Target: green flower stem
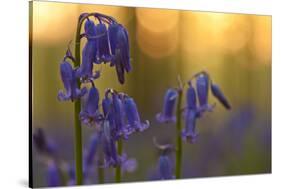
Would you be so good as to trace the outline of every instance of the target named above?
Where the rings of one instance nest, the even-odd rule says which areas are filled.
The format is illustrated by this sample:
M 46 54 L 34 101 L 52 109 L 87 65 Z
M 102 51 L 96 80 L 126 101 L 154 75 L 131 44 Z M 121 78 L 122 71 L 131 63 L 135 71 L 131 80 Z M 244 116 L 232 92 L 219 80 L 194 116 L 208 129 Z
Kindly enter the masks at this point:
M 103 168 L 99 166 L 98 166 L 97 170 L 98 168 L 97 172 L 98 170 L 98 182 L 99 184 L 103 184 L 104 182 L 104 168 Z
M 82 156 L 83 158 L 82 151 L 82 132 L 81 123 L 79 118 L 79 114 L 81 110 L 81 103 L 80 99 L 77 99 L 74 103 L 74 115 L 75 141 L 75 154 L 76 180 L 76 184 L 78 185 L 82 185 L 83 181 L 83 164 L 82 160 L 83 162 Z M 78 21 L 76 36 L 75 43 L 75 60 L 74 65 L 75 67 L 79 67 L 80 65 L 80 35 L 82 23 Z M 77 80 L 78 87 L 79 89 L 81 84 L 79 80 Z
M 182 89 L 179 89 L 178 95 L 178 99 L 176 113 L 176 129 L 177 129 L 176 133 L 177 137 L 176 136 L 177 141 L 176 152 L 176 166 L 175 173 L 176 179 L 177 179 L 181 178 L 181 174 L 182 160 L 182 145 L 181 128 L 181 109 L 182 93 Z
M 119 165 L 116 167 L 115 174 L 115 181 L 116 183 L 120 183 L 121 181 L 121 165 Z M 120 157 L 122 155 L 123 147 L 122 139 L 119 139 L 117 142 L 117 152 Z

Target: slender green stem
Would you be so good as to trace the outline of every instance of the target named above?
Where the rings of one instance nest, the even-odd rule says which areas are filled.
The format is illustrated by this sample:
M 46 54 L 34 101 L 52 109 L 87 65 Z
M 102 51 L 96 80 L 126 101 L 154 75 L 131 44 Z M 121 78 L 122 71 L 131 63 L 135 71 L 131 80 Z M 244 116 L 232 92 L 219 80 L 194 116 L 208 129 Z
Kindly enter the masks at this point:
M 115 181 L 116 183 L 120 183 L 121 181 L 121 165 L 119 165 L 116 167 L 115 174 Z M 120 155 L 122 155 L 123 147 L 122 139 L 119 139 L 117 142 L 117 151 L 118 155 L 122 156 Z
M 104 182 L 104 168 L 103 168 L 99 166 L 98 166 L 97 170 L 98 168 L 97 172 L 98 170 L 98 182 L 99 184 L 103 184 Z
M 80 99 L 77 99 L 74 103 L 74 117 L 75 137 L 75 153 L 76 179 L 76 184 L 78 185 L 82 185 L 83 181 L 83 170 L 82 148 L 82 132 L 81 123 L 79 119 L 79 114 L 81 110 L 81 103 Z M 80 37 L 81 25 L 78 21 L 76 36 L 75 45 L 75 59 L 74 66 L 76 67 L 80 66 Z M 81 81 L 77 80 L 78 87 L 80 88 L 80 82 Z
M 177 179 L 181 178 L 182 156 L 182 146 L 181 129 L 181 109 L 182 93 L 182 89 L 179 89 L 178 95 L 178 99 L 176 113 L 176 129 L 177 129 L 176 133 L 177 137 L 176 136 L 177 141 L 176 154 L 176 167 L 175 171 L 176 179 Z

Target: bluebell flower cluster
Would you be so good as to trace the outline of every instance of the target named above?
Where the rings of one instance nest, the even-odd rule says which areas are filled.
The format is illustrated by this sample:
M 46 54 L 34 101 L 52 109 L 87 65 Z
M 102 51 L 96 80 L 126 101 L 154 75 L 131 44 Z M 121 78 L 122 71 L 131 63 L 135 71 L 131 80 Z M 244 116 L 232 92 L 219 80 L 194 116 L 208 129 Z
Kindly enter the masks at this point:
M 111 166 L 115 167 L 122 164 L 126 160 L 123 155 L 121 157 L 117 155 L 116 144 L 116 140 L 123 139 L 127 140 L 130 135 L 135 132 L 141 132 L 149 127 L 149 121 L 141 122 L 141 121 L 137 106 L 133 98 L 124 93 L 119 93 L 112 89 L 106 89 L 104 97 L 102 100 L 102 111 L 99 111 L 99 103 L 98 90 L 93 87 L 89 92 L 93 91 L 93 96 L 88 96 L 83 113 L 79 114 L 83 122 L 88 124 L 89 126 L 96 125 L 98 130 L 98 134 L 95 134 L 88 154 L 86 160 L 87 166 L 91 165 L 94 155 L 95 155 L 95 151 L 98 147 L 98 145 L 102 146 L 103 152 L 104 162 L 104 166 L 107 167 Z M 92 113 L 88 113 L 87 109 L 92 110 Z
M 230 104 L 218 85 L 213 83 L 208 73 L 203 71 L 196 74 L 187 82 L 186 101 L 186 105 L 183 112 L 185 121 L 185 127 L 182 132 L 182 137 L 191 143 L 195 142 L 198 135 L 196 131 L 196 123 L 197 119 L 201 118 L 205 112 L 210 112 L 214 109 L 215 103 L 210 105 L 208 101 L 209 99 L 209 91 L 211 90 L 212 95 L 228 110 L 231 109 Z M 164 99 L 164 103 L 162 112 L 156 115 L 156 120 L 161 123 L 175 122 L 175 108 L 179 90 L 182 89 L 171 89 L 171 88 L 167 90 Z
M 124 26 L 120 24 L 113 18 L 109 16 L 98 13 L 84 13 L 80 15 L 81 26 L 85 19 L 84 28 L 84 32 L 80 36 L 87 39 L 82 51 L 82 61 L 80 67 L 73 68 L 69 62 L 70 59 L 73 63 L 76 61 L 69 48 L 67 50 L 63 60 L 60 66 L 60 75 L 64 85 L 65 91 L 61 90 L 58 94 L 58 99 L 61 101 L 65 101 L 69 100 L 73 101 L 80 98 L 86 94 L 86 88 L 78 89 L 77 86 L 78 79 L 84 83 L 91 82 L 99 78 L 101 74 L 99 70 L 94 71 L 94 65 L 103 64 L 101 63 L 108 64 L 116 70 L 118 81 L 123 85 L 125 81 L 125 73 L 132 70 L 130 59 L 129 42 L 128 32 Z M 89 18 L 93 16 L 98 22 L 97 24 Z

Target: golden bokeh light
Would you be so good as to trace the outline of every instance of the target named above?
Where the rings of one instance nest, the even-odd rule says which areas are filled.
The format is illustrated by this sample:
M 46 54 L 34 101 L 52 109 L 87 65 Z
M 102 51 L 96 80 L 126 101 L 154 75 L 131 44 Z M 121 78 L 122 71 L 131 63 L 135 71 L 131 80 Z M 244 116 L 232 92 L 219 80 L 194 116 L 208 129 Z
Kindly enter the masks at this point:
M 247 24 L 247 19 L 242 15 L 229 14 L 219 13 L 195 12 L 184 12 L 181 27 L 182 25 L 182 36 L 185 42 L 181 44 L 185 54 L 186 52 L 199 55 L 203 53 L 216 53 L 220 52 L 229 53 L 234 53 L 245 46 L 247 42 L 249 35 L 249 30 Z
M 45 44 L 58 43 L 68 40 L 72 39 L 76 27 L 77 13 L 77 5 L 73 4 L 56 3 L 42 2 L 33 2 L 33 37 L 34 41 L 38 41 Z
M 175 10 L 148 9 L 146 8 L 136 8 L 137 26 L 137 31 L 136 35 L 137 37 L 137 42 L 141 50 L 146 54 L 154 58 L 161 58 L 170 55 L 176 51 L 178 44 L 179 33 L 178 29 L 180 16 L 180 12 Z
M 254 35 L 253 46 L 252 50 L 258 62 L 262 63 L 269 64 L 271 63 L 272 45 L 272 39 L 271 41 L 272 36 L 271 25 L 271 17 L 267 16 L 258 16 L 260 17 L 256 17 L 254 21 Z

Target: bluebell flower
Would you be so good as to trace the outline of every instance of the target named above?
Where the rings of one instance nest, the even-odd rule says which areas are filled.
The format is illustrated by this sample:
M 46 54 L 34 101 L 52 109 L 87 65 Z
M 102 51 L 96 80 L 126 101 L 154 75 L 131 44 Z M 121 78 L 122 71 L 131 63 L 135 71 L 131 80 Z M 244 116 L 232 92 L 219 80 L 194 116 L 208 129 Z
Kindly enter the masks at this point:
M 123 67 L 121 57 L 121 53 L 120 49 L 116 49 L 115 54 L 112 58 L 112 64 L 115 65 L 115 68 L 117 76 L 119 83 L 124 84 L 125 82 L 125 75 L 124 77 L 125 72 L 124 65 Z
M 85 23 L 84 28 L 87 41 L 83 49 L 82 54 L 82 62 L 76 73 L 76 77 L 80 77 L 88 79 L 93 77 L 92 70 L 93 72 L 93 63 L 96 62 L 97 62 L 97 39 L 93 37 L 95 37 L 97 33 L 97 29 L 93 21 L 89 20 L 88 19 Z
M 50 161 L 47 166 L 47 186 L 50 187 L 60 186 L 63 183 L 61 183 L 59 167 L 57 165 L 54 161 Z
M 196 81 L 196 85 L 198 98 L 200 107 L 199 107 L 200 112 L 209 111 L 210 111 L 214 108 L 212 106 L 208 104 L 208 100 L 209 84 L 209 79 L 207 74 L 203 73 L 202 73 L 198 75 Z
M 107 62 L 111 60 L 111 58 L 109 46 L 109 39 L 107 29 L 105 24 L 101 23 L 100 22 L 97 26 L 97 36 L 100 36 L 97 39 L 97 47 L 98 45 L 97 52 L 98 62 Z
M 33 134 L 33 141 L 35 146 L 38 151 L 39 152 L 47 155 L 54 156 L 56 154 L 57 148 L 55 144 L 49 139 L 46 136 L 43 130 L 44 129 L 38 128 L 38 130 L 37 128 Z
M 157 114 L 156 117 L 157 121 L 161 123 L 174 122 L 176 121 L 176 116 L 175 118 L 174 111 L 175 107 L 177 98 L 178 96 L 178 92 L 174 89 L 171 88 L 167 90 L 164 99 L 164 103 L 162 112 Z
M 191 143 L 193 143 L 196 141 L 196 137 L 199 135 L 196 132 L 196 124 L 197 114 L 196 110 L 192 109 L 188 109 L 186 112 L 185 119 L 185 128 L 182 133 L 182 137 Z
M 99 121 L 100 121 L 100 116 L 101 116 L 99 112 L 99 93 L 97 88 L 93 86 L 90 90 L 83 109 L 80 113 L 80 118 L 83 123 L 88 126 L 91 126 Z
M 116 134 L 118 136 L 122 136 L 126 139 L 129 137 L 127 136 L 131 133 L 126 132 L 125 115 L 123 103 L 118 94 L 116 93 L 114 93 L 112 94 L 113 102 L 114 120 L 115 120 Z
M 65 61 L 60 64 L 60 70 L 61 78 L 63 82 L 65 90 L 65 94 L 61 89 L 58 94 L 58 99 L 61 101 L 71 100 L 73 101 L 77 99 L 82 97 L 87 91 L 87 90 L 84 86 L 81 90 L 78 88 L 77 81 L 75 75 L 75 70 L 73 70 L 71 64 L 66 61 Z
M 149 123 L 147 120 L 146 123 L 141 123 L 141 122 L 138 110 L 137 111 L 137 106 L 132 97 L 125 96 L 124 101 L 124 105 L 127 119 L 128 123 L 127 128 L 131 128 L 133 130 L 139 131 L 143 131 L 149 127 Z
M 105 167 L 115 167 L 121 163 L 119 156 L 118 156 L 116 147 L 115 142 L 113 139 L 114 138 L 109 138 L 109 141 L 104 135 L 103 140 L 103 149 L 105 161 Z
M 138 165 L 137 160 L 134 158 L 127 159 L 126 157 L 126 159 L 122 164 L 122 171 L 130 173 L 135 171 L 137 169 Z
M 187 108 L 185 112 L 185 128 L 182 133 L 182 137 L 192 143 L 194 143 L 197 136 L 197 134 L 195 130 L 196 126 L 196 120 L 198 116 L 197 103 L 196 97 L 196 93 L 194 87 L 189 82 L 189 86 L 187 90 L 186 97 Z
M 172 179 L 174 178 L 172 168 L 172 163 L 170 159 L 167 155 L 161 155 L 159 158 L 159 169 L 160 179 L 164 179 L 164 180 L 168 179 Z
M 220 89 L 218 85 L 212 83 L 211 85 L 211 89 L 212 93 L 219 101 L 226 109 L 231 109 L 231 107 L 228 101 Z
M 127 72 L 131 71 L 130 57 L 129 44 L 128 32 L 127 31 L 121 24 L 113 23 L 114 24 L 110 24 L 108 30 L 112 57 L 113 55 L 111 64 L 115 66 L 119 82 L 122 84 L 124 83 L 125 79 L 124 80 L 124 75 L 125 71 Z
M 116 136 L 116 131 L 117 133 L 115 125 L 114 110 L 112 99 L 107 96 L 103 99 L 102 104 L 103 112 L 105 121 L 107 121 L 105 125 L 110 128 L 111 136 Z

